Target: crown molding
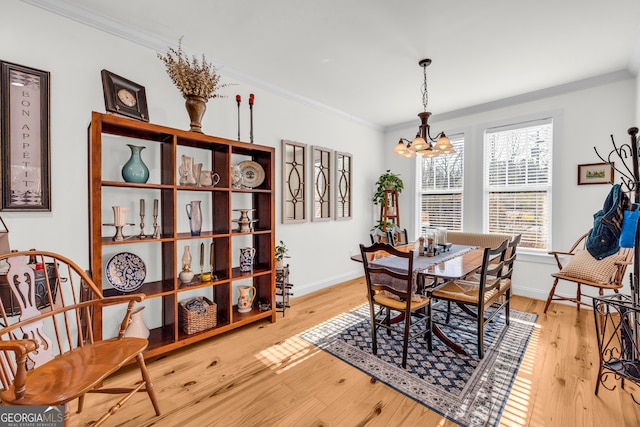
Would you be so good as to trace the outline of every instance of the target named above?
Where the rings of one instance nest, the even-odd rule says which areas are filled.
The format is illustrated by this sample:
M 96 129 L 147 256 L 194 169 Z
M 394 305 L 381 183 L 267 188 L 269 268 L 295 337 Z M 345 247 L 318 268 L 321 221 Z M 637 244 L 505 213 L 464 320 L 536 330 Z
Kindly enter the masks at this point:
M 20 0 L 23 2 L 48 11 L 134 43 L 159 52 L 166 52 L 167 46 L 178 48 L 174 42 L 167 41 L 155 34 L 143 31 L 125 24 L 117 20 L 95 12 L 67 0 Z M 215 66 L 224 70 L 221 74 L 238 81 L 255 87 L 323 112 L 328 113 L 380 132 L 384 132 L 384 127 L 377 124 L 306 97 L 265 81 L 216 61 L 212 61 Z M 184 49 L 188 55 L 193 55 L 188 49 Z
M 522 94 L 494 101 L 439 114 L 435 114 L 431 116 L 431 122 L 443 121 L 481 113 L 502 108 L 511 107 L 516 105 L 552 97 L 590 88 L 634 78 L 634 75 L 627 69 L 622 70 L 585 79 Z M 413 120 L 392 125 L 385 128 L 385 132 L 400 130 L 416 126 L 416 120 Z

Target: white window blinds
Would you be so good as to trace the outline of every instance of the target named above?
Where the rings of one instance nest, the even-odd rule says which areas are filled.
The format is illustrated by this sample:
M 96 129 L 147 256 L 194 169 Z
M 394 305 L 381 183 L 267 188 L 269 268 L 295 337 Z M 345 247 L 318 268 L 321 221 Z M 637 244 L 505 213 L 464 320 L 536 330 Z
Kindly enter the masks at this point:
M 552 155 L 553 128 L 552 118 L 521 123 L 502 127 L 486 129 L 484 137 L 484 166 L 485 170 L 484 189 L 486 213 L 484 217 L 488 232 L 516 234 L 522 234 L 521 246 L 547 251 L 550 246 Z
M 450 136 L 449 137 L 457 153 L 452 154 L 441 154 L 436 157 L 428 158 L 424 157 L 420 160 L 421 186 L 419 193 L 420 225 L 421 230 L 428 226 L 435 227 L 444 227 L 450 230 L 458 231 L 462 229 L 463 183 L 464 133 Z

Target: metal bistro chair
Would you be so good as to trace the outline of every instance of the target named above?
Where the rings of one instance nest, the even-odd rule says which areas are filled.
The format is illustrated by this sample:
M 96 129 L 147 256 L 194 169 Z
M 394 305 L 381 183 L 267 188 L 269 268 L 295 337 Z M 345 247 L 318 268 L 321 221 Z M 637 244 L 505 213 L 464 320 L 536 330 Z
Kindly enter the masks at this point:
M 627 266 L 633 264 L 634 248 L 621 248 L 617 254 L 598 260 L 592 257 L 585 248 L 586 239 L 589 233 L 584 233 L 567 252 L 561 251 L 553 251 L 548 253 L 554 255 L 559 271 L 550 275 L 555 278 L 545 305 L 544 314 L 553 300 L 562 300 L 576 303 L 578 312 L 582 304 L 590 306 L 588 302 L 582 301 L 582 295 L 581 284 L 599 289 L 599 296 L 603 295 L 606 289 L 613 290 L 616 294 L 623 285 L 623 279 Z M 556 294 L 556 290 L 559 280 L 563 280 L 577 284 L 576 297 L 568 297 Z M 560 256 L 567 256 L 571 258 L 565 266 L 561 263 Z
M 42 251 L 26 251 L 0 255 L 0 263 L 8 262 L 9 268 L 0 295 L 0 313 L 2 325 L 0 331 L 0 378 L 3 388 L 0 397 L 4 405 L 39 406 L 64 406 L 64 421 L 67 426 L 70 415 L 69 403 L 78 398 L 78 412 L 82 411 L 86 393 L 125 394 L 92 425 L 99 426 L 138 391 L 146 391 L 156 414 L 160 415 L 159 405 L 142 354 L 148 344 L 147 339 L 124 337 L 134 304 L 144 299 L 144 294 L 131 294 L 104 298 L 100 288 L 94 284 L 85 271 L 64 256 Z M 92 316 L 95 306 L 122 303 L 126 310 L 117 338 L 98 340 L 95 335 Z M 128 388 L 103 388 L 103 380 L 130 362 L 137 362 L 142 380 Z
M 478 338 L 477 345 L 479 358 L 484 358 L 484 325 L 489 322 L 503 309 L 505 310 L 506 325 L 509 325 L 509 313 L 511 289 L 511 274 L 512 268 L 504 269 L 507 249 L 510 241 L 506 239 L 497 248 L 484 248 L 482 266 L 478 275 L 471 280 L 457 280 L 445 283 L 432 290 L 429 294 L 432 300 L 441 300 L 456 303 L 464 311 L 459 315 L 451 313 L 447 310 L 446 320 L 443 325 L 453 327 L 448 321 L 450 315 L 455 315 L 465 319 L 472 319 L 476 324 L 475 332 Z M 510 266 L 516 258 L 510 259 Z
M 413 295 L 413 251 L 406 252 L 400 251 L 389 244 L 375 243 L 371 246 L 367 247 L 361 244 L 360 248 L 368 291 L 368 298 L 370 309 L 372 332 L 372 346 L 373 354 L 377 354 L 377 329 L 382 328 L 387 329 L 390 336 L 395 333 L 402 336 L 403 353 L 402 358 L 402 367 L 406 368 L 407 355 L 409 342 L 423 336 L 427 343 L 429 352 L 432 345 L 431 334 L 429 298 L 421 295 Z M 406 261 L 403 267 L 395 271 L 385 267 L 379 267 L 372 265 L 369 256 L 377 252 L 383 256 L 393 255 Z M 400 312 L 404 321 L 403 327 L 395 326 L 391 315 L 392 311 Z M 397 272 L 402 269 L 402 273 Z

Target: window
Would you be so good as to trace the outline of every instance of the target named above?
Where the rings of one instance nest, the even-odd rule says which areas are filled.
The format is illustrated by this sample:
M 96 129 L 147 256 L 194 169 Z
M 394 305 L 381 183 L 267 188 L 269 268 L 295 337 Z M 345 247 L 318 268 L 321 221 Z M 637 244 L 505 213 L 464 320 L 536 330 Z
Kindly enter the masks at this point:
M 419 190 L 420 222 L 421 231 L 428 227 L 444 227 L 449 230 L 462 231 L 463 169 L 464 133 L 448 136 L 456 151 L 456 154 L 443 154 L 430 158 L 423 157 L 419 161 L 421 181 L 421 186 Z
M 552 118 L 486 129 L 484 135 L 484 193 L 485 213 L 484 217 L 485 229 L 489 232 L 514 234 L 522 233 L 521 247 L 547 251 L 550 247 L 551 231 L 551 187 L 553 127 Z

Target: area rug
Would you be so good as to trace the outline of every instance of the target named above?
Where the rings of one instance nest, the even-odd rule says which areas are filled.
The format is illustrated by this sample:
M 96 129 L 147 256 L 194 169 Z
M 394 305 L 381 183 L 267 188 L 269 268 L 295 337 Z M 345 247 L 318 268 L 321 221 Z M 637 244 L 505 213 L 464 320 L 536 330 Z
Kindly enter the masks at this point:
M 365 304 L 348 313 L 340 315 L 302 333 L 300 337 L 348 363 L 447 418 L 463 426 L 497 426 L 521 361 L 534 328 L 537 315 L 511 309 L 510 324 L 506 329 L 503 312 L 487 326 L 485 333 L 485 356 L 481 361 L 477 356 L 477 339 L 475 335 L 446 327 L 441 328 L 446 335 L 465 349 L 469 355 L 458 355 L 434 336 L 433 351 L 429 354 L 426 343 L 421 337 L 409 345 L 406 370 L 401 367 L 402 351 L 402 337 L 388 336 L 384 330 L 378 334 L 378 355 L 372 355 L 369 305 Z M 452 318 L 451 323 L 471 322 Z M 434 314 L 435 319 L 442 314 Z

